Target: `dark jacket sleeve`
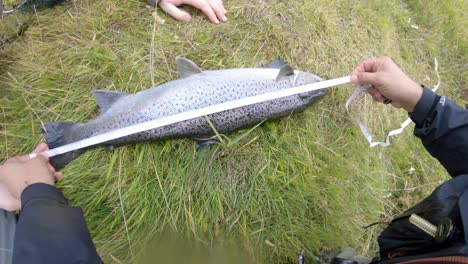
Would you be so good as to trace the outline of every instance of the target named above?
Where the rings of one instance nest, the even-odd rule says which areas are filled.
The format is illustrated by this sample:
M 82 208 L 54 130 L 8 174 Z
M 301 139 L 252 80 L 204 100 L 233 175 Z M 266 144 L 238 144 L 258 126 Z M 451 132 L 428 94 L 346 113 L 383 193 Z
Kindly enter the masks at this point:
M 423 88 L 423 95 L 417 104 L 413 113 L 410 113 L 410 117 L 416 124 L 414 134 L 421 139 L 422 143 L 432 156 L 434 157 L 442 164 L 452 177 L 463 174 L 468 174 L 468 110 L 461 108 L 444 96 L 439 96 L 427 88 Z
M 60 263 L 102 263 L 102 262 L 93 244 L 84 219 L 82 209 L 70 206 L 61 191 L 50 185 L 41 183 L 37 183 L 29 186 L 24 190 L 21 196 L 22 210 L 17 224 L 14 243 L 13 263 L 45 263 L 49 264 Z

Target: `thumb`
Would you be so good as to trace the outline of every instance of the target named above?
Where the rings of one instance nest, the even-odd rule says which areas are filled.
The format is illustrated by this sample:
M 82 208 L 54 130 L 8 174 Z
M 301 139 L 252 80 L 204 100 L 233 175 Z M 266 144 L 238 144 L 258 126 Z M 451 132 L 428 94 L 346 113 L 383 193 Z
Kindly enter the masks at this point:
M 176 19 L 181 21 L 188 22 L 191 20 L 191 17 L 187 12 L 183 11 L 174 5 L 175 4 L 164 2 L 166 1 L 162 1 L 159 5 L 161 9 L 163 9 L 166 13 L 170 15 Z
M 368 84 L 377 85 L 377 82 L 378 78 L 377 73 L 369 72 L 360 72 L 356 74 L 355 82 L 358 84 Z

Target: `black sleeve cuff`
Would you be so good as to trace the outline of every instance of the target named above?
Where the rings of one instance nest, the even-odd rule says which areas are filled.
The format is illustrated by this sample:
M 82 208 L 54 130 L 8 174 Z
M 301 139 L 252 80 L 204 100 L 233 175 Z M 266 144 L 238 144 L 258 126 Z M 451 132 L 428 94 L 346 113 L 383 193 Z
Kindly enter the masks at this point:
M 416 105 L 414 111 L 415 112 L 410 113 L 410 117 L 416 125 L 417 126 L 421 126 L 423 122 L 435 106 L 438 95 L 427 88 L 423 86 L 423 93 L 420 99 Z
M 51 185 L 43 183 L 35 183 L 26 187 L 23 191 L 21 195 L 21 200 L 22 208 L 24 208 L 28 202 L 38 199 L 42 200 L 46 199 L 47 200 L 53 200 L 57 201 L 61 203 L 68 204 L 68 202 L 60 190 Z

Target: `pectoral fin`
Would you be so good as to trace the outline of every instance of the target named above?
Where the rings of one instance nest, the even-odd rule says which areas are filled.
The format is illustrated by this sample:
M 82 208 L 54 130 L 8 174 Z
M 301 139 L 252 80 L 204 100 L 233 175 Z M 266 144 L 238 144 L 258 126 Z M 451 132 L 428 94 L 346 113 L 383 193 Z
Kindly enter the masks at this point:
M 194 138 L 197 144 L 196 146 L 196 150 L 197 152 L 203 149 L 212 145 L 220 143 L 220 142 L 217 136 L 212 136 L 214 137 L 206 138 Z
M 110 152 L 112 152 L 114 150 L 114 146 L 112 145 L 108 145 L 104 146 L 105 151 Z

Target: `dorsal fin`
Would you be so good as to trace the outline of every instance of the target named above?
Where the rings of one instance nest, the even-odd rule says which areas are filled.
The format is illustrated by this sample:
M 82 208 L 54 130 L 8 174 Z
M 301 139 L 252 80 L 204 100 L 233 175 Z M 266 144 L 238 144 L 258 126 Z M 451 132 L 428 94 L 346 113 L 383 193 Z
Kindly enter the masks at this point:
M 284 77 L 293 75 L 294 73 L 294 71 L 291 66 L 287 65 L 283 65 L 280 70 L 276 79 L 277 81 Z
M 102 90 L 96 90 L 92 92 L 92 93 L 100 109 L 100 114 L 102 114 L 106 112 L 114 103 L 123 97 L 129 95 L 128 93 L 116 91 Z
M 193 62 L 183 57 L 178 57 L 176 58 L 177 66 L 180 78 L 184 78 L 192 75 L 195 74 L 201 73 L 203 71 Z
M 281 59 L 276 59 L 274 60 L 273 60 L 266 65 L 266 68 L 280 69 L 285 65 L 286 65 L 285 61 Z

